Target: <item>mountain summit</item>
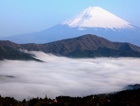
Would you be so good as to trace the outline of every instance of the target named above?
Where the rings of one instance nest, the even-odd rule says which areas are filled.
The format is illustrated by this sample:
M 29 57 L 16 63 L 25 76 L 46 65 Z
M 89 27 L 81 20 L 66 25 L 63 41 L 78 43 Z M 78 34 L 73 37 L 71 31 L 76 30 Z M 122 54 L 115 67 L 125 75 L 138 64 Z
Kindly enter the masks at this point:
M 109 12 L 105 10 L 100 7 L 90 7 L 86 9 L 80 13 L 80 14 L 73 18 L 63 22 L 62 25 L 67 25 L 71 27 L 79 27 L 79 29 L 90 28 L 108 28 L 112 29 L 121 28 L 119 29 L 126 28 L 134 28 L 130 25 L 131 24 L 122 19 Z
M 107 11 L 99 7 L 89 7 L 81 12 L 81 13 L 73 18 L 67 20 L 59 24 L 42 31 L 33 33 L 24 34 L 12 36 L 4 39 L 2 40 L 9 40 L 18 43 L 22 44 L 27 43 L 46 43 L 56 41 L 58 40 L 72 38 L 87 34 L 91 34 L 99 36 L 107 39 L 111 41 L 118 42 L 127 42 L 140 46 L 140 28 L 136 27 L 132 25 L 128 22 Z

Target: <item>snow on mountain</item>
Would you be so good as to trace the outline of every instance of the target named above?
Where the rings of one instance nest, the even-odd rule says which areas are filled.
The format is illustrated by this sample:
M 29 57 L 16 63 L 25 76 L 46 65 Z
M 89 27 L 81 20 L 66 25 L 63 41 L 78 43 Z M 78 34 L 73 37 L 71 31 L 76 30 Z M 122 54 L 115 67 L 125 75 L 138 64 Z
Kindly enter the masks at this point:
M 90 7 L 86 9 L 80 13 L 80 14 L 73 18 L 63 22 L 62 25 L 67 25 L 71 27 L 78 27 L 79 29 L 83 29 L 87 27 L 88 28 L 108 28 L 113 29 L 120 28 L 118 29 L 127 28 L 133 28 L 128 22 L 122 19 L 107 11 L 99 7 Z
M 86 9 L 78 15 L 73 18 L 67 20 L 59 24 L 42 31 L 38 32 L 25 34 L 17 35 L 6 38 L 3 39 L 6 40 L 10 40 L 16 43 L 22 44 L 29 43 L 46 43 L 55 41 L 69 38 L 73 38 L 79 36 L 87 34 L 91 34 L 99 36 L 107 39 L 111 41 L 118 42 L 127 42 L 140 46 L 140 28 L 132 25 L 128 22 L 103 9 L 99 7 L 90 7 Z

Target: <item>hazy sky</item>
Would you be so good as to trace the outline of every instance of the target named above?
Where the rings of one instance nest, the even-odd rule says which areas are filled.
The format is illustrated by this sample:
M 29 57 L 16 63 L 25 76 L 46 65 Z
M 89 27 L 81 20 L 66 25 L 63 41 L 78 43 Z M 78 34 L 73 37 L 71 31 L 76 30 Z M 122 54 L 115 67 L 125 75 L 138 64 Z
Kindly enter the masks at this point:
M 62 22 L 68 18 L 72 17 L 76 15 L 83 10 L 90 6 L 99 6 L 112 13 L 124 19 L 132 24 L 140 27 L 140 5 L 140 0 L 0 0 L 0 37 L 13 35 L 17 34 L 33 32 L 40 31 L 57 24 Z

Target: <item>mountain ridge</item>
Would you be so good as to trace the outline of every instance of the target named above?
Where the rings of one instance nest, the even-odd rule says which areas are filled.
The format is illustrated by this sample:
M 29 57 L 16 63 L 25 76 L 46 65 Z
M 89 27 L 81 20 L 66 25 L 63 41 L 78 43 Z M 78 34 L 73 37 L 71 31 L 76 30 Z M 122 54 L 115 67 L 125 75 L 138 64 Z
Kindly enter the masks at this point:
M 116 29 L 114 28 L 118 29 L 131 28 L 133 28 L 128 22 L 120 18 L 109 12 L 105 10 L 100 7 L 96 7 L 98 6 L 94 7 L 88 7 L 88 8 L 84 10 L 79 14 L 73 18 L 63 22 L 62 25 L 67 25 L 71 27 L 77 27 L 81 30 L 84 30 L 84 28 L 103 28 Z
M 101 9 L 103 12 L 98 12 L 100 9 L 97 9 L 97 14 L 97 16 L 94 12 L 94 11 L 90 13 L 86 12 L 88 13 L 83 14 L 84 18 L 83 19 L 85 20 L 80 21 L 80 25 L 82 25 L 77 27 L 78 24 L 77 23 L 75 28 L 75 26 L 70 27 L 67 23 L 63 24 L 62 23 L 58 24 L 46 29 L 39 32 L 30 33 L 26 34 L 17 35 L 9 37 L 3 38 L 3 40 L 9 40 L 20 44 L 33 43 L 42 44 L 51 42 L 63 39 L 72 38 L 87 34 L 93 34 L 107 39 L 114 42 L 129 42 L 138 46 L 140 46 L 140 28 L 130 24 L 130 23 L 125 21 L 122 19 L 109 12 L 109 14 L 111 14 L 111 17 L 108 16 L 108 11 Z M 104 25 L 104 27 L 93 27 L 94 25 L 97 26 L 97 24 Z M 96 19 L 97 17 L 97 21 L 96 22 L 93 18 L 94 15 Z M 87 25 L 85 28 L 85 24 L 87 21 Z M 87 27 L 90 23 L 91 27 Z M 118 24 L 122 26 L 118 28 Z M 92 19 L 90 19 L 90 16 L 92 16 Z M 86 8 L 85 10 L 82 11 L 86 11 Z M 105 11 L 105 15 L 104 13 L 104 10 Z M 111 18 L 114 17 L 116 18 Z M 79 22 L 78 19 L 77 21 Z M 87 9 L 88 11 L 88 8 Z M 104 21 L 101 21 L 102 20 Z
M 29 43 L 27 44 L 17 44 L 13 43 L 14 45 L 13 50 L 19 51 L 19 49 L 21 49 L 31 51 L 41 51 L 46 53 L 50 53 L 55 55 L 62 56 L 78 58 L 83 58 L 88 57 L 86 58 L 101 57 L 140 57 L 140 47 L 137 46 L 129 43 L 113 42 L 110 41 L 104 38 L 96 36 L 97 35 L 86 34 L 88 35 L 84 35 L 77 37 L 68 39 L 64 39 L 53 42 L 42 44 Z M 7 43 L 12 43 L 8 41 L 5 42 L 7 42 L 6 44 L 7 46 Z M 11 49 L 12 49 L 12 46 L 8 44 Z M 1 44 L 0 46 L 1 48 Z
M 116 53 L 120 50 L 122 52 L 128 51 L 128 52 L 132 50 L 133 51 L 140 52 L 140 51 L 139 47 L 132 45 L 128 43 L 124 43 L 112 42 L 108 40 L 101 37 L 99 37 L 95 35 L 88 34 L 86 35 L 85 35 L 78 37 L 75 38 L 62 40 L 50 43 L 45 44 L 45 47 L 47 47 L 49 51 L 45 51 L 43 52 L 52 53 L 58 53 L 58 55 L 70 56 L 74 57 L 72 56 L 76 53 L 79 53 L 75 56 L 77 57 L 82 54 L 84 54 L 80 57 L 84 56 L 85 57 L 105 57 L 103 56 L 107 57 L 111 56 L 116 57 L 114 56 L 118 57 L 122 55 L 120 54 L 115 54 L 115 51 Z M 106 52 L 109 54 L 104 54 Z M 113 52 L 113 55 L 110 54 Z M 61 49 L 59 48 L 60 46 L 61 48 Z M 66 52 L 69 51 L 69 53 Z M 107 52 L 110 51 L 109 53 Z M 56 49 L 57 48 L 59 49 Z M 89 52 L 91 53 L 88 53 Z
M 11 60 L 30 60 L 41 61 L 39 60 L 34 58 L 32 54 L 22 52 L 22 51 L 20 50 L 24 48 L 20 45 L 15 43 L 8 40 L 4 41 L 0 41 L 0 60 L 8 59 Z

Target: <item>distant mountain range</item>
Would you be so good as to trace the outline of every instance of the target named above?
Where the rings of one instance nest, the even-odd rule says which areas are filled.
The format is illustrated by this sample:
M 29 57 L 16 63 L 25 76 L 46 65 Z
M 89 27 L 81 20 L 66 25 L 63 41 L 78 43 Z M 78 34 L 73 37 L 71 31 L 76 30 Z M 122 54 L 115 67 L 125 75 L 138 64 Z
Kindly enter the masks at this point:
M 2 39 L 4 40 L 8 40 L 21 44 L 31 43 L 35 43 L 40 44 L 47 43 L 63 39 L 66 39 L 76 37 L 87 34 L 93 34 L 98 36 L 103 37 L 109 40 L 116 42 L 129 42 L 138 46 L 140 46 L 140 28 L 135 26 L 124 20 L 109 12 L 105 10 L 100 7 L 88 7 L 88 8 L 84 10 L 79 14 L 74 17 L 67 20 L 59 24 L 42 31 L 38 32 L 31 33 L 18 35 L 13 36 L 5 38 Z
M 8 41 L 0 41 L 0 59 L 34 59 L 31 54 L 23 53 L 25 52 L 20 51 L 20 49 L 22 49 L 30 51 L 42 51 L 46 53 L 51 53 L 55 55 L 70 57 L 78 58 L 89 57 L 89 58 L 92 57 L 140 57 L 140 47 L 134 45 L 129 43 L 126 43 L 112 42 L 104 38 L 96 36 L 96 35 L 87 34 L 79 37 L 68 39 L 61 40 L 49 43 L 41 44 L 30 43 L 28 44 L 18 44 Z

